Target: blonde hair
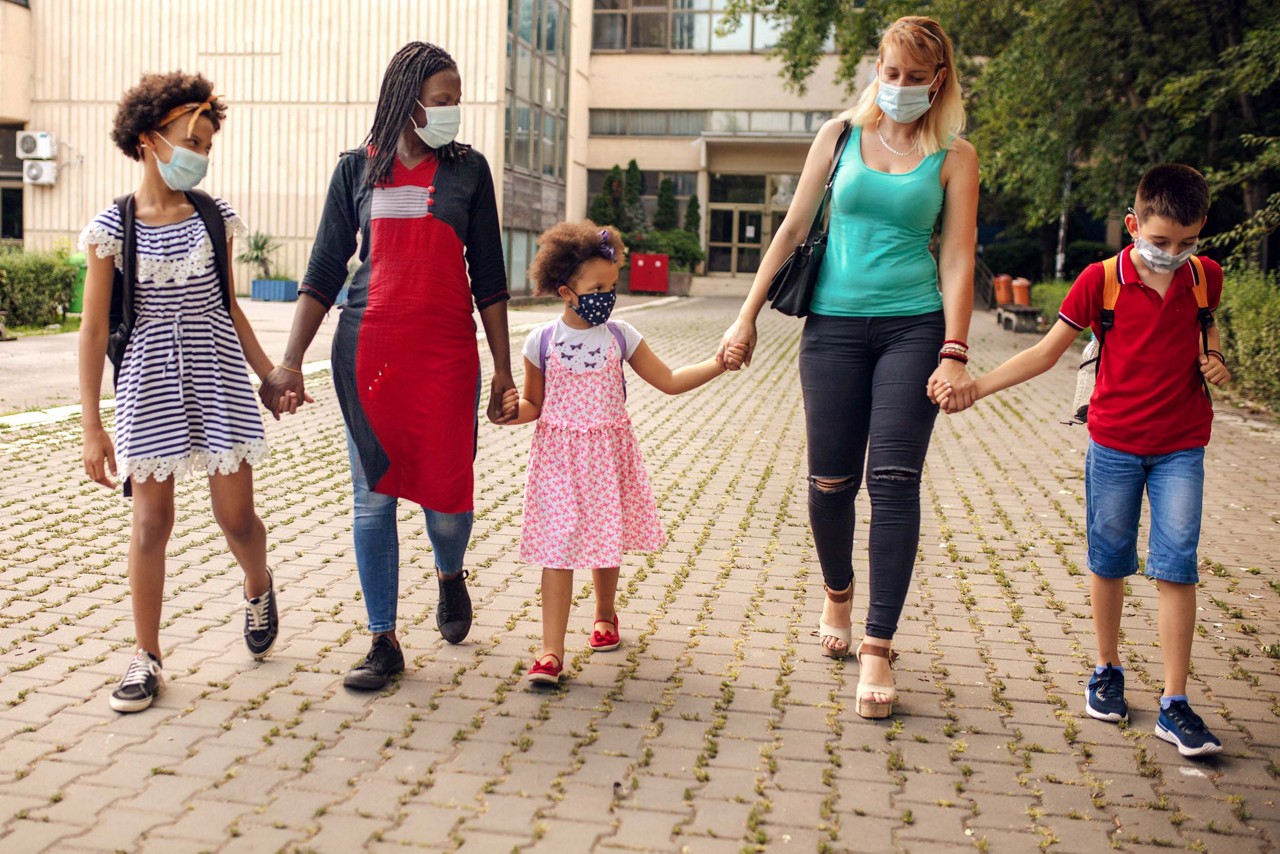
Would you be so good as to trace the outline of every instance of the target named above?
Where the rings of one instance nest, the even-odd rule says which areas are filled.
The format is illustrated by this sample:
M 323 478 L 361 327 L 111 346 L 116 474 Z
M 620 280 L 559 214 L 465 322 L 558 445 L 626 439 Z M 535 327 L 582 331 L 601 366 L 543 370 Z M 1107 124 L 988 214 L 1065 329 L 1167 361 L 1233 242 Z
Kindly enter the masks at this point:
M 882 62 L 887 49 L 893 49 L 901 59 L 932 65 L 939 70 L 945 68 L 947 73 L 940 89 L 935 96 L 931 107 L 919 121 L 918 145 L 924 157 L 950 148 L 953 140 L 965 129 L 966 118 L 960 81 L 956 69 L 952 42 L 940 25 L 930 18 L 921 16 L 904 16 L 893 23 L 882 34 L 879 47 L 879 58 Z M 878 72 L 876 79 L 863 90 L 854 106 L 842 113 L 840 118 L 856 126 L 874 126 L 884 114 L 876 102 L 880 86 Z

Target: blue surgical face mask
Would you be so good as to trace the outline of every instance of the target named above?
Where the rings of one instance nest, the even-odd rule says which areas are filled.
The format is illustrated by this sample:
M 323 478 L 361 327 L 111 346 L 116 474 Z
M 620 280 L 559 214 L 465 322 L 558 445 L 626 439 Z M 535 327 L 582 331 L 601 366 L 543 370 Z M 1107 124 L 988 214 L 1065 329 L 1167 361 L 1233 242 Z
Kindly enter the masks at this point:
M 415 132 L 424 144 L 434 150 L 449 144 L 456 139 L 460 126 L 461 112 L 460 105 L 428 107 L 416 102 L 425 111 L 426 123 L 423 127 L 414 126 Z M 410 123 L 414 124 L 411 116 Z
M 161 134 L 157 133 L 158 138 L 164 140 L 172 150 L 169 162 L 165 163 L 155 154 L 160 174 L 165 183 L 174 191 L 185 192 L 197 186 L 207 174 L 209 158 L 187 148 L 174 145 Z
M 922 116 L 930 109 L 932 102 L 930 90 L 937 78 L 936 74 L 934 80 L 927 84 L 915 86 L 901 86 L 880 81 L 876 102 L 886 116 L 898 123 L 909 124 Z
M 577 304 L 570 306 L 578 316 L 592 326 L 597 326 L 606 322 L 609 318 L 616 302 L 616 292 L 597 292 L 595 293 L 579 294 Z

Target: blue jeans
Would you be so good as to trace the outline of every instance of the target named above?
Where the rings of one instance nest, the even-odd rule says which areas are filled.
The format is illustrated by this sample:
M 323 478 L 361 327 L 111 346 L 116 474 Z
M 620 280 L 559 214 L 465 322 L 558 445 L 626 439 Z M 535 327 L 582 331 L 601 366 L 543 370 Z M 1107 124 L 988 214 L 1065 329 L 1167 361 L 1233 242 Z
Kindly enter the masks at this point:
M 1146 572 L 1149 577 L 1180 584 L 1194 584 L 1199 580 L 1197 551 L 1200 532 L 1203 495 L 1203 447 L 1152 456 L 1135 455 L 1108 448 L 1090 440 L 1085 467 L 1088 561 L 1090 571 L 1105 578 L 1123 578 L 1138 572 L 1137 541 L 1142 498 L 1145 489 L 1150 507 L 1150 531 Z
M 354 495 L 354 540 L 357 566 L 371 633 L 391 632 L 395 629 L 399 589 L 399 548 L 396 516 L 399 499 L 371 491 L 349 431 L 346 431 Z M 435 565 L 443 577 L 451 577 L 461 572 L 473 525 L 473 511 L 450 514 L 423 508 L 426 519 L 426 529 L 433 550 Z
M 845 590 L 852 582 L 856 496 L 865 476 L 871 507 L 869 531 L 869 591 L 866 634 L 887 640 L 894 637 L 912 577 L 919 542 L 921 475 L 938 409 L 926 396 L 926 382 L 936 367 L 946 328 L 942 311 L 917 316 L 889 317 L 841 317 L 809 315 L 803 329 L 799 359 L 808 441 L 810 523 L 825 584 L 833 590 Z M 835 488 L 820 489 L 818 481 L 839 482 Z

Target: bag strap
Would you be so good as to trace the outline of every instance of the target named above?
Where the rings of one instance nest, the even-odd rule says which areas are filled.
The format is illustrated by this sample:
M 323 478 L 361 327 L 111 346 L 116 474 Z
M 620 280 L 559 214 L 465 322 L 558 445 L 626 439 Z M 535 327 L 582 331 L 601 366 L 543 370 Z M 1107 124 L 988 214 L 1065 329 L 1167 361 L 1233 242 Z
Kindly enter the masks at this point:
M 539 368 L 545 373 L 546 361 L 549 355 L 553 333 L 557 323 L 553 322 L 541 331 L 538 350 L 539 356 Z M 617 344 L 621 361 L 626 363 L 626 341 L 625 334 L 619 326 L 612 321 L 606 321 L 605 326 L 613 336 Z M 627 391 L 627 383 L 625 369 L 623 375 L 623 390 L 625 399 Z
M 221 286 L 223 309 L 230 311 L 229 264 L 225 221 L 215 199 L 209 194 L 196 188 L 185 193 L 193 205 L 203 222 L 212 244 L 217 275 Z
M 612 334 L 617 344 L 620 360 L 624 365 L 627 361 L 626 348 L 626 340 L 625 335 L 622 330 L 617 324 L 610 320 L 605 323 L 606 326 Z M 622 369 L 624 401 L 627 395 L 627 383 L 625 367 Z
M 540 335 L 539 348 L 539 369 L 545 373 L 546 362 L 550 349 L 552 336 L 556 325 L 554 321 L 543 329 Z
M 836 144 L 823 195 L 807 235 L 811 238 L 821 231 L 823 223 L 829 204 L 835 178 L 843 153 L 851 136 L 852 127 L 850 123 L 846 121 Z
M 134 302 L 134 291 L 136 284 L 136 260 L 137 244 L 135 214 L 135 202 L 133 193 L 118 197 L 114 201 L 120 216 L 123 237 L 121 255 L 120 286 L 118 300 L 120 316 L 127 330 L 132 330 L 136 320 L 136 310 Z M 112 302 L 116 304 L 116 293 L 114 289 Z

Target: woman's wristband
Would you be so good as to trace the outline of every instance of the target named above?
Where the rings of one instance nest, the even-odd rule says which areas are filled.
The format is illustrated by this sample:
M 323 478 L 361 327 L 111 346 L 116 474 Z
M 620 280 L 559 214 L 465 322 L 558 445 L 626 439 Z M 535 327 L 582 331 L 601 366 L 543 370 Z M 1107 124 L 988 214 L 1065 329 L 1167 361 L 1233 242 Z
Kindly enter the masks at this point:
M 958 361 L 963 364 L 967 365 L 968 359 L 967 355 L 963 353 L 950 351 L 944 351 L 939 353 L 939 365 L 943 359 L 950 359 Z
M 302 375 L 304 373 L 300 369 L 292 368 L 282 364 L 274 366 L 287 371 L 296 374 Z

